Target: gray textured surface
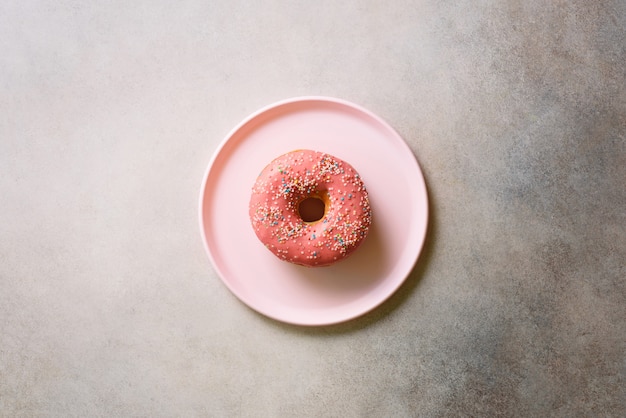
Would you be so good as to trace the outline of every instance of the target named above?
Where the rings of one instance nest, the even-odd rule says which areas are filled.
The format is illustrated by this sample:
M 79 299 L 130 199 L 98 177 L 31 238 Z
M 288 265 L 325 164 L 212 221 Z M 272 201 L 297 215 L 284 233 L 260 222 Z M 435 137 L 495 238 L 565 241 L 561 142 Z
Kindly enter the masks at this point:
M 0 416 L 342 416 L 624 416 L 626 412 L 626 69 L 626 3 L 622 1 L 427 1 L 207 2 L 191 0 L 176 2 L 3 1 L 0 8 Z M 425 250 L 406 285 L 379 309 L 355 321 L 327 328 L 299 328 L 264 319 L 237 301 L 217 279 L 203 251 L 197 224 L 197 197 L 204 168 L 224 135 L 249 112 L 280 99 L 313 93 L 350 99 L 380 114 L 405 137 L 422 165 L 430 192 L 432 217 Z

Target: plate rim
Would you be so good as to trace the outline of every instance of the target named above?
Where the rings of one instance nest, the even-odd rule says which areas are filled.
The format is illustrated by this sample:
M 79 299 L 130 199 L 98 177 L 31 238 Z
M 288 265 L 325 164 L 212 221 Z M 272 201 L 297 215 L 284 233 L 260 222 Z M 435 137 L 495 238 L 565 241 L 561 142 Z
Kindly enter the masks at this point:
M 198 216 L 201 237 L 204 249 L 213 268 L 221 281 L 236 299 L 255 312 L 277 321 L 294 325 L 305 326 L 324 326 L 337 324 L 349 321 L 362 316 L 374 310 L 390 298 L 406 281 L 414 269 L 424 248 L 429 224 L 429 199 L 423 172 L 418 160 L 408 144 L 404 139 L 391 125 L 378 115 L 360 105 L 347 100 L 329 96 L 317 95 L 306 95 L 293 97 L 273 102 L 260 108 L 246 116 L 230 130 L 220 142 L 213 153 L 206 168 L 203 176 L 199 195 Z M 372 119 L 391 133 L 399 145 L 410 155 L 419 176 L 419 182 L 424 192 L 423 234 L 419 238 L 419 244 L 409 268 L 404 277 L 395 284 L 380 300 L 364 309 L 331 321 L 316 322 L 312 321 L 307 322 L 292 320 L 260 310 L 241 297 L 226 278 L 209 247 L 204 216 L 204 203 L 209 176 L 214 169 L 217 161 L 223 151 L 237 133 L 249 123 L 268 112 L 286 105 L 304 102 L 322 102 L 342 105 L 357 111 Z

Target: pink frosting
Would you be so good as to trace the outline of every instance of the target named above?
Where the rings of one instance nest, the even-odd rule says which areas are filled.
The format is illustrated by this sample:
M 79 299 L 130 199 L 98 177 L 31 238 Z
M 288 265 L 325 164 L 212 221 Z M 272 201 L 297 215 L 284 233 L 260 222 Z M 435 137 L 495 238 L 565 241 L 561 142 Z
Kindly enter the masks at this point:
M 326 266 L 343 259 L 356 250 L 366 237 L 370 227 L 372 214 L 367 191 L 359 175 L 352 166 L 338 158 L 325 153 L 309 150 L 296 150 L 278 157 L 262 170 L 253 188 L 249 208 L 250 219 L 256 235 L 265 246 L 280 259 L 305 266 Z M 313 222 L 305 222 L 299 214 L 299 203 L 310 197 L 320 198 L 325 204 L 325 213 L 320 220 Z

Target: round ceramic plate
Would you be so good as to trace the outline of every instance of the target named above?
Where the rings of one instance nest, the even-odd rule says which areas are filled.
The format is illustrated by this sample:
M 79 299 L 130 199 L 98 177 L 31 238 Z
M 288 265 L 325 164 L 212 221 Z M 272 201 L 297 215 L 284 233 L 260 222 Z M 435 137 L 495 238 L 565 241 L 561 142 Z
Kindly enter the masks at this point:
M 261 109 L 244 120 L 226 137 L 212 158 L 203 181 L 200 199 L 200 220 L 202 237 L 211 262 L 225 285 L 243 302 L 260 313 L 280 321 L 302 325 L 327 325 L 352 319 L 377 307 L 397 290 L 412 270 L 422 248 L 426 233 L 428 212 L 427 194 L 423 176 L 415 158 L 407 144 L 386 122 L 367 110 L 346 101 L 323 97 L 304 97 L 283 101 Z M 369 234 L 364 242 L 350 257 L 329 267 L 308 268 L 278 260 L 257 238 L 251 226 L 248 211 L 251 189 L 262 169 L 277 156 L 296 149 L 309 149 L 328 153 L 348 162 L 358 171 L 368 190 L 372 209 L 373 219 Z

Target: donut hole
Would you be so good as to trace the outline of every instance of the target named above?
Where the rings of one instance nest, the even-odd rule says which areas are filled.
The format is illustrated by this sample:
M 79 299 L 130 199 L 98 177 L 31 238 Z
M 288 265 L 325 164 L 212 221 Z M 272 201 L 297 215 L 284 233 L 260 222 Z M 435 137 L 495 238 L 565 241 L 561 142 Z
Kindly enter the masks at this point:
M 325 208 L 325 203 L 321 198 L 313 196 L 314 197 L 308 197 L 304 199 L 299 203 L 298 207 L 298 211 L 299 215 L 304 222 L 311 223 L 319 221 L 324 217 L 326 206 Z

